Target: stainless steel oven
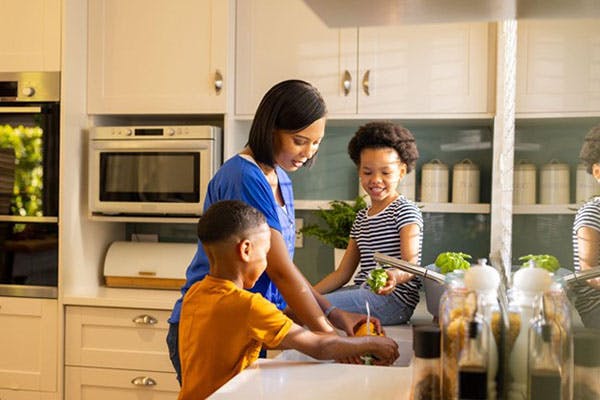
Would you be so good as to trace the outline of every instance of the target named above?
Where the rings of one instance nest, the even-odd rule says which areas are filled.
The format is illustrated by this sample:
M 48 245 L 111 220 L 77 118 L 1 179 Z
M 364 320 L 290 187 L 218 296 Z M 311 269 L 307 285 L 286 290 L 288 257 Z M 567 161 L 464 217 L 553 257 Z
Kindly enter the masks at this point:
M 58 212 L 59 164 L 60 74 L 56 72 L 22 72 L 18 73 L 0 73 L 0 295 L 11 296 L 56 298 L 57 294 L 58 270 Z

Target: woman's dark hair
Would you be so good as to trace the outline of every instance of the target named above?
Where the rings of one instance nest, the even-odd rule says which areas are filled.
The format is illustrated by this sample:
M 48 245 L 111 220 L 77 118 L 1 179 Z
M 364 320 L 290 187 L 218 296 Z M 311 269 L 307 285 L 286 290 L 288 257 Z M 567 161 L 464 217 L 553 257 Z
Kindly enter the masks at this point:
M 212 243 L 226 240 L 234 236 L 243 237 L 247 231 L 258 227 L 266 222 L 264 215 L 259 211 L 253 207 L 239 200 L 224 200 L 213 203 L 200 218 L 197 227 L 197 233 L 199 240 L 203 243 Z
M 300 80 L 286 80 L 275 85 L 265 94 L 256 111 L 250 131 L 247 146 L 251 149 L 256 161 L 274 167 L 274 130 L 281 130 L 296 132 L 306 128 L 317 120 L 325 116 L 327 112 L 325 102 L 317 89 L 307 82 Z M 304 164 L 309 167 L 312 162 L 312 158 Z
M 409 130 L 401 126 L 391 122 L 381 121 L 376 121 L 364 125 L 359 128 L 348 144 L 348 153 L 353 162 L 358 166 L 360 165 L 360 157 L 362 150 L 367 149 L 390 148 L 394 149 L 397 153 L 401 161 L 407 165 L 407 173 L 411 172 L 414 168 L 419 155 L 414 137 Z
M 586 165 L 586 169 L 588 173 L 592 174 L 592 168 L 595 163 L 600 163 L 600 123 L 591 129 L 586 135 L 580 152 L 580 158 L 584 163 Z

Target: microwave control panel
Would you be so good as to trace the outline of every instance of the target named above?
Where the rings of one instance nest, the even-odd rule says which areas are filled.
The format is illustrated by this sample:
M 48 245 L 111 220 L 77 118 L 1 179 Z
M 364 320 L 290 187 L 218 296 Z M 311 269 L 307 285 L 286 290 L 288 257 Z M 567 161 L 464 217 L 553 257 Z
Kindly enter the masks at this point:
M 138 126 L 116 127 L 110 127 L 106 126 L 93 128 L 91 134 L 91 140 L 129 140 L 133 139 L 137 140 L 152 139 L 200 139 L 217 140 L 217 136 L 220 132 L 220 127 L 202 125 L 196 126 Z

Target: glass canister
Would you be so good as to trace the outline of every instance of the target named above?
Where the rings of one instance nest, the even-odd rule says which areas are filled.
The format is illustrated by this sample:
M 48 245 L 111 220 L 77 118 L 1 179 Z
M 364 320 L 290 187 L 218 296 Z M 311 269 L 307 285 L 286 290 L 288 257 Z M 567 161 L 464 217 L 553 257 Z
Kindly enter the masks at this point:
M 440 328 L 436 325 L 422 325 L 413 327 L 413 344 L 414 356 L 412 365 L 413 373 L 410 399 L 414 400 L 438 400 L 441 398 L 440 363 Z
M 422 168 L 421 191 L 421 202 L 440 203 L 447 203 L 449 196 L 449 173 L 447 165 L 436 158 L 428 163 L 425 163 Z
M 568 164 L 560 162 L 556 160 L 551 160 L 550 162 L 542 166 L 541 170 L 540 187 L 540 204 L 568 204 L 570 199 L 570 189 L 569 168 Z
M 574 372 L 573 399 L 578 400 L 595 400 L 600 399 L 600 330 L 580 328 L 574 332 Z
M 596 180 L 592 174 L 588 173 L 585 164 L 579 164 L 577 168 L 576 177 L 576 195 L 575 202 L 578 203 L 587 202 L 592 197 L 596 195 L 600 195 L 600 183 Z
M 513 197 L 513 204 L 520 205 L 531 205 L 536 203 L 536 173 L 537 173 L 535 164 L 522 160 L 514 166 Z
M 527 386 L 528 400 L 561 400 L 564 398 L 562 394 L 562 372 L 560 358 L 560 347 L 554 337 L 557 335 L 556 328 L 554 324 L 548 322 L 544 317 L 536 320 L 532 325 L 529 331 L 528 370 Z
M 479 203 L 480 181 L 480 168 L 469 159 L 464 159 L 453 166 L 452 187 L 452 203 L 468 204 Z

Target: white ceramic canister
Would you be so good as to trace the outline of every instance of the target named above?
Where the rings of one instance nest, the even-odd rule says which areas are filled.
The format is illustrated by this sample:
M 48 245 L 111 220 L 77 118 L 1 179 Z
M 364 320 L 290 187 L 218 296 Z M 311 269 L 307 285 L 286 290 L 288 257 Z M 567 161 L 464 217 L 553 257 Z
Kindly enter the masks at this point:
M 401 194 L 408 199 L 412 201 L 416 201 L 416 173 L 414 169 L 410 173 L 406 174 L 402 180 L 401 179 L 397 187 L 397 191 Z M 370 204 L 370 199 L 366 192 L 362 186 L 359 177 L 358 186 L 358 192 L 361 197 L 362 195 L 369 206 Z
M 541 170 L 540 187 L 540 204 L 568 204 L 570 198 L 569 193 L 570 189 L 569 172 L 569 168 L 568 164 L 562 163 L 556 160 L 551 160 L 550 162 L 542 166 Z
M 478 166 L 469 159 L 465 159 L 453 165 L 452 188 L 452 203 L 470 204 L 479 203 L 480 181 L 480 171 Z
M 536 203 L 536 168 L 535 164 L 528 162 L 524 160 L 520 160 L 514 168 L 513 193 L 513 204 L 520 205 L 532 205 Z
M 448 202 L 449 192 L 449 173 L 447 165 L 436 158 L 428 163 L 425 163 L 422 168 L 421 193 L 421 202 L 440 203 L 444 203 Z
M 579 164 L 577 168 L 576 179 L 576 197 L 575 202 L 580 203 L 588 201 L 592 197 L 600 194 L 600 185 L 593 175 L 587 172 L 585 164 Z

